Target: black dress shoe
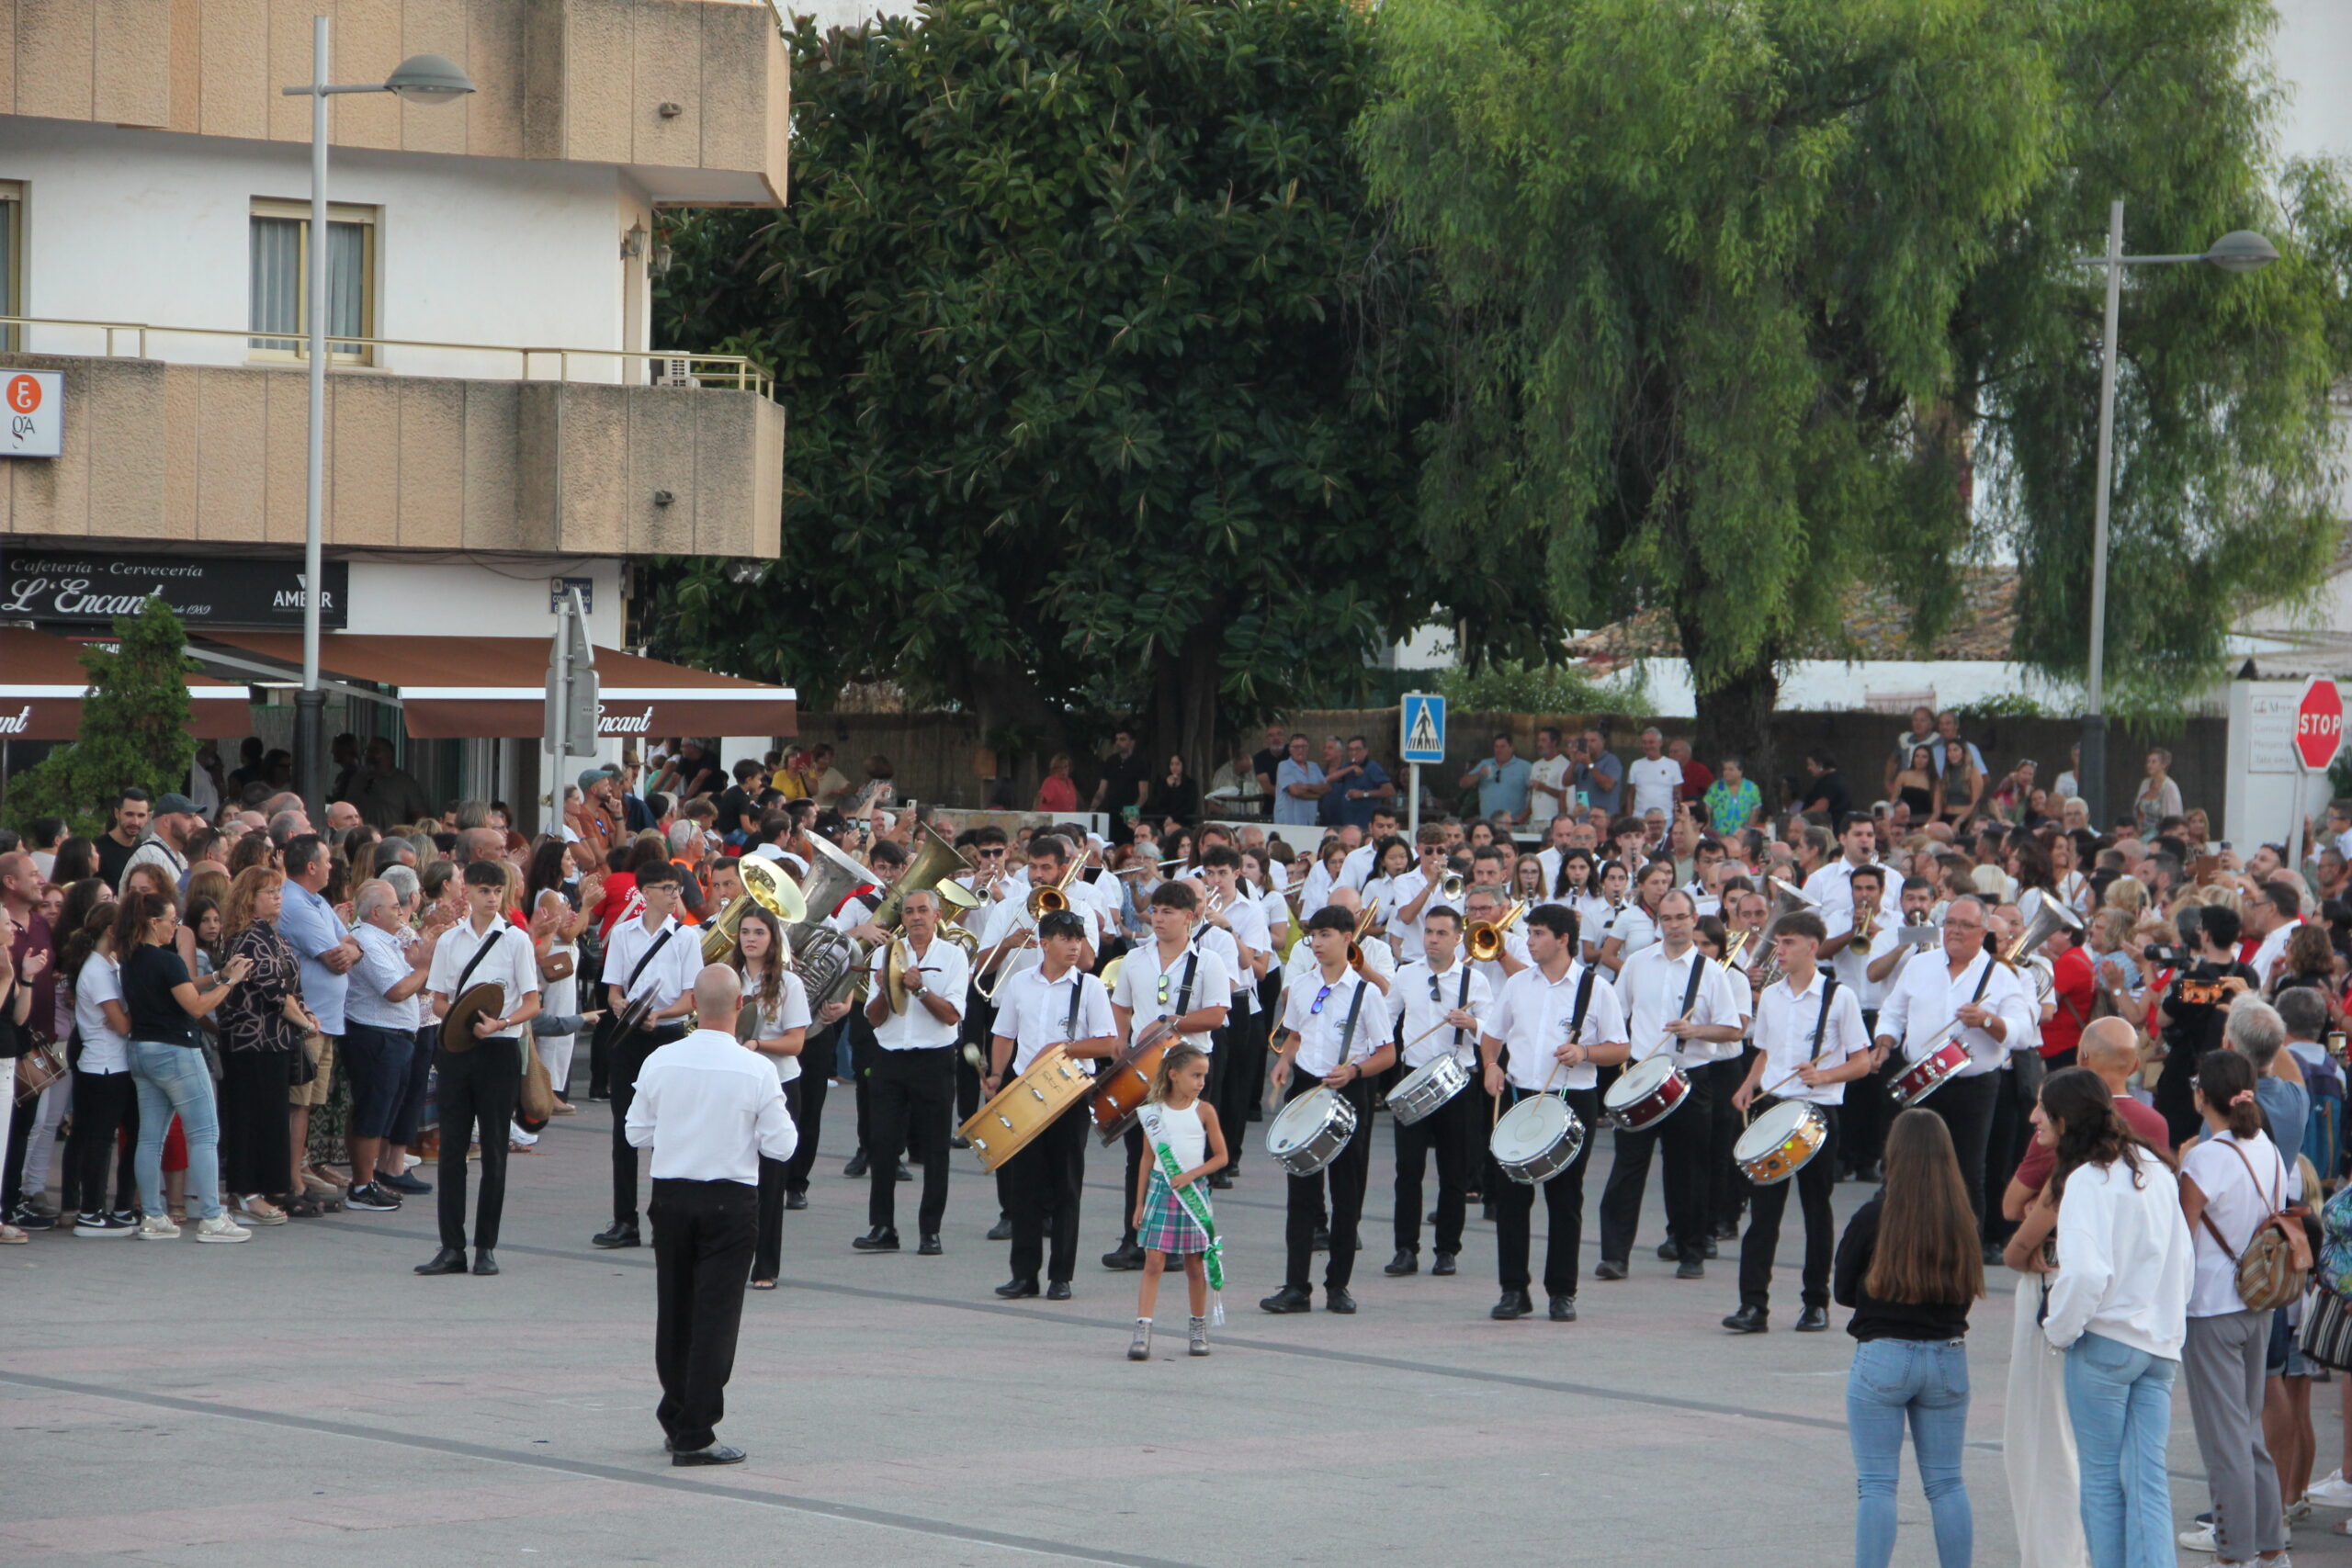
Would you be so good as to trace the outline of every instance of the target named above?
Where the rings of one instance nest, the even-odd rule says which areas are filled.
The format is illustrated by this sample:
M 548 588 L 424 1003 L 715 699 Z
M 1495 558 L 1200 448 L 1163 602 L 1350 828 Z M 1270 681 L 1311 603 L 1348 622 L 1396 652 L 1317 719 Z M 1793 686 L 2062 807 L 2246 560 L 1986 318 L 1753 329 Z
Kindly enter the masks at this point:
M 1142 1269 L 1145 1263 L 1145 1252 L 1138 1244 L 1124 1243 L 1101 1257 L 1101 1263 L 1104 1269 L 1115 1271 L 1130 1271 Z
M 918 1255 L 927 1257 L 943 1256 L 944 1250 L 939 1235 L 935 1234 L 928 1234 L 921 1236 L 918 1247 Z
M 1310 1250 L 1327 1252 L 1330 1249 L 1329 1235 L 1327 1225 L 1317 1224 L 1313 1229 L 1310 1240 Z
M 1519 1319 L 1530 1315 L 1533 1311 L 1531 1298 L 1527 1292 L 1519 1290 L 1505 1290 L 1489 1314 L 1491 1319 L 1507 1321 Z
M 1004 1299 L 1035 1298 L 1040 1294 L 1039 1286 L 1035 1280 L 1014 1279 L 994 1288 L 995 1293 Z
M 676 1467 L 730 1465 L 742 1462 L 747 1458 L 743 1450 L 723 1444 L 714 1443 L 705 1449 L 672 1452 L 671 1463 Z
M 992 1241 L 1006 1241 L 1012 1238 L 1012 1229 L 1009 1218 L 1001 1217 L 986 1234 L 986 1239 Z
M 1431 1276 L 1453 1276 L 1457 1272 L 1455 1253 L 1440 1251 L 1435 1254 L 1430 1270 Z
M 1624 1280 L 1627 1277 L 1627 1268 L 1623 1262 L 1604 1258 L 1596 1264 L 1593 1278 L 1603 1280 Z
M 896 1175 L 896 1180 L 902 1182 L 910 1182 L 915 1179 L 906 1161 L 902 1159 L 898 1164 Z
M 1424 1217 L 1424 1223 L 1433 1225 L 1437 1224 L 1439 1217 L 1438 1213 L 1433 1207 Z
M 900 1249 L 899 1238 L 894 1229 L 876 1226 L 864 1235 L 854 1237 L 851 1245 L 856 1250 L 873 1252 L 897 1251 Z
M 1679 1247 L 1678 1242 L 1670 1238 L 1660 1243 L 1657 1248 L 1656 1255 L 1660 1260 L 1676 1261 L 1679 1257 Z
M 639 1247 L 642 1245 L 639 1227 L 632 1222 L 616 1222 L 613 1225 L 593 1236 L 591 1244 L 599 1248 L 615 1249 Z
M 1548 1315 L 1550 1320 L 1555 1322 L 1575 1322 L 1578 1316 L 1574 1295 L 1554 1294 L 1548 1299 Z
M 787 1211 L 801 1211 L 808 1208 L 808 1202 L 805 1192 L 788 1192 L 786 1197 L 785 1206 Z
M 863 1178 L 868 1174 L 868 1161 L 865 1151 L 861 1148 L 854 1154 L 853 1157 L 846 1163 L 842 1172 L 843 1177 L 849 1179 Z
M 952 1134 L 948 1142 L 948 1146 L 953 1150 L 967 1150 L 970 1146 L 968 1140 L 959 1134 Z
M 1384 1269 L 1384 1274 L 1394 1277 L 1409 1276 L 1419 1272 L 1419 1266 L 1417 1250 L 1404 1248 L 1397 1251 L 1392 1259 Z
M 493 1250 L 489 1248 L 481 1248 L 477 1251 L 471 1272 L 478 1276 L 494 1276 L 500 1273 L 501 1269 Z
M 1808 1305 L 1803 1308 L 1793 1326 L 1795 1332 L 1805 1333 L 1825 1332 L 1830 1327 L 1828 1314 L 1824 1307 Z
M 1753 1334 L 1766 1332 L 1768 1328 L 1768 1315 L 1766 1308 L 1744 1305 L 1723 1321 L 1723 1327 L 1738 1334 Z
M 1311 1293 L 1306 1287 L 1285 1286 L 1275 1293 L 1261 1300 L 1261 1308 L 1268 1313 L 1280 1314 L 1308 1312 L 1312 1310 Z
M 1681 1260 L 1678 1265 L 1675 1277 L 1685 1280 L 1704 1278 L 1703 1262 L 1696 1259 Z
M 414 1273 L 426 1276 L 461 1274 L 467 1271 L 466 1259 L 461 1250 L 446 1247 L 439 1249 L 431 1260 L 413 1269 Z
M 1227 1171 L 1220 1170 L 1210 1174 L 1208 1180 L 1209 1187 L 1215 1190 L 1230 1190 L 1233 1185 L 1233 1178 Z
M 1072 1290 L 1069 1280 L 1049 1280 L 1046 1290 L 1046 1299 L 1050 1301 L 1064 1302 L 1072 1300 Z
M 1717 1242 L 1739 1240 L 1739 1230 L 1736 1222 L 1730 1222 L 1716 1225 L 1713 1236 Z
M 1702 1256 L 1707 1260 L 1714 1260 L 1720 1256 L 1717 1240 L 1710 1236 L 1702 1245 Z
M 1352 1314 L 1357 1311 L 1356 1303 L 1348 1290 L 1343 1287 L 1326 1286 L 1327 1310 L 1337 1314 Z

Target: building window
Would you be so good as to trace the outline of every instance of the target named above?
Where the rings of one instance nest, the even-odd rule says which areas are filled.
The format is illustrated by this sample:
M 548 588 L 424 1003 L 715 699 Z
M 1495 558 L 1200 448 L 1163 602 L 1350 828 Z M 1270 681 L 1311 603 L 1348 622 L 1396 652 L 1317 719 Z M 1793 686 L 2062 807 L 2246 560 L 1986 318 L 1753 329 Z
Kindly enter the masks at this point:
M 256 334 L 249 341 L 254 358 L 300 361 L 308 355 L 309 208 L 307 203 L 255 199 L 251 214 L 249 328 Z M 375 261 L 376 209 L 334 203 L 329 209 L 326 327 L 331 364 L 361 365 L 372 364 L 372 346 L 358 340 L 375 336 Z
M 0 180 L 0 315 L 15 316 L 23 314 L 22 267 L 23 183 Z M 13 324 L 0 324 L 0 351 L 16 352 L 21 340 L 20 330 Z

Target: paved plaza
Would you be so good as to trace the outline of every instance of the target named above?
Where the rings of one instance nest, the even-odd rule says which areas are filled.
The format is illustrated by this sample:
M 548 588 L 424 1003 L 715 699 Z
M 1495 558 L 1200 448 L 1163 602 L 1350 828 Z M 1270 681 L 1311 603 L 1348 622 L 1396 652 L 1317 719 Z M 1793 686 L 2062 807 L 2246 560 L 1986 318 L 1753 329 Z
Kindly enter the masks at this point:
M 1117 1153 L 1093 1151 L 1075 1301 L 999 1303 L 1006 1247 L 982 1239 L 996 1205 L 970 1155 L 957 1155 L 943 1258 L 854 1254 L 867 1186 L 839 1176 L 852 1134 L 847 1097 L 836 1099 L 809 1210 L 787 1215 L 783 1288 L 750 1297 L 722 1436 L 752 1457 L 729 1471 L 671 1470 L 653 1417 L 651 1252 L 592 1249 L 608 1208 L 605 1106 L 556 1122 L 535 1156 L 514 1158 L 499 1279 L 413 1277 L 434 1247 L 431 1201 L 262 1230 L 244 1247 L 83 1242 L 51 1234 L 0 1255 L 7 1326 L 0 1358 L 0 1562 L 407 1567 L 443 1563 L 1188 1564 L 1697 1562 L 1815 1568 L 1850 1559 L 1852 1475 L 1841 1406 L 1851 1342 L 1843 1333 L 1794 1336 L 1793 1235 L 1784 1238 L 1771 1334 L 1735 1339 L 1716 1325 L 1736 1302 L 1729 1247 L 1703 1282 L 1678 1281 L 1650 1253 L 1661 1232 L 1655 1190 L 1630 1281 L 1582 1284 L 1578 1324 L 1493 1323 L 1492 1228 L 1474 1223 L 1459 1278 L 1387 1280 L 1390 1125 L 1381 1117 L 1355 1317 L 1264 1315 L 1254 1302 L 1280 1281 L 1281 1190 L 1257 1151 L 1217 1206 L 1233 1260 L 1227 1323 L 1205 1362 L 1182 1355 L 1181 1280 L 1162 1294 L 1155 1360 L 1125 1362 L 1136 1280 L 1095 1264 L 1114 1237 Z M 1998 1450 L 2012 1301 L 2005 1273 L 1973 1317 L 1970 1483 L 1980 1565 L 2018 1562 Z M 1923 1501 L 1906 1459 L 1898 1564 L 1933 1562 Z M 2198 1467 L 2183 1408 L 2172 1453 L 2180 1517 L 2195 1513 Z M 2352 1543 L 2318 1535 L 2325 1512 L 2298 1534 L 2297 1562 L 2352 1560 Z M 2333 1465 L 2335 1399 L 2321 1391 L 2321 1473 Z M 900 1224 L 910 1243 L 915 1187 L 905 1186 Z M 1869 1190 L 1839 1188 L 1841 1216 Z

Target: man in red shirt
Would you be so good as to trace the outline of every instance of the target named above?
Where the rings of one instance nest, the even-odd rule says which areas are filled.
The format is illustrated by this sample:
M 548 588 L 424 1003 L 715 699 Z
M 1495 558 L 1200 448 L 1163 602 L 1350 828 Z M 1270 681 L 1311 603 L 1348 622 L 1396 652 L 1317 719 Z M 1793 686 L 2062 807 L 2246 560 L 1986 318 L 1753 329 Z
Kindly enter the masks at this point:
M 1694 760 L 1690 740 L 1678 738 L 1668 743 L 1666 754 L 1680 763 L 1682 768 L 1682 782 L 1678 790 L 1678 800 L 1681 802 L 1702 802 L 1706 790 L 1715 780 L 1716 775 L 1713 770 Z
M 2117 1111 L 2134 1134 L 2160 1150 L 2169 1150 L 2170 1141 L 2165 1118 L 2130 1094 L 2127 1082 L 2139 1063 L 2136 1032 L 2121 1018 L 2109 1017 L 2094 1021 L 2079 1032 L 2080 1063 L 2106 1082 L 2115 1099 Z M 2056 1149 L 2042 1143 L 2037 1132 L 2002 1198 L 2005 1217 L 2019 1222 L 2053 1172 Z
M 2042 1025 L 2040 1053 L 2050 1071 L 2076 1065 L 2078 1043 L 2089 1020 L 2097 985 L 2092 961 L 2077 932 L 2062 928 L 2049 938 L 2042 950 L 2052 962 L 2054 984 L 2052 999 L 2055 1010 Z

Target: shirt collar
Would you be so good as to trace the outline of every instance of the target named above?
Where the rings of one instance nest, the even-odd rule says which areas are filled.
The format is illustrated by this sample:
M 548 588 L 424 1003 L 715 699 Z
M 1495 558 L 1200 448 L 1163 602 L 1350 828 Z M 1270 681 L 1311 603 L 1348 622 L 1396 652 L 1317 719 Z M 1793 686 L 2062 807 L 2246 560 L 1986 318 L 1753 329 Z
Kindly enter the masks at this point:
M 1826 976 L 1824 965 L 1816 959 L 1810 983 L 1802 989 L 1797 989 L 1785 976 L 1779 984 L 1794 998 L 1802 998 L 1814 995 L 1826 984 Z

